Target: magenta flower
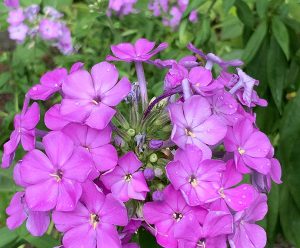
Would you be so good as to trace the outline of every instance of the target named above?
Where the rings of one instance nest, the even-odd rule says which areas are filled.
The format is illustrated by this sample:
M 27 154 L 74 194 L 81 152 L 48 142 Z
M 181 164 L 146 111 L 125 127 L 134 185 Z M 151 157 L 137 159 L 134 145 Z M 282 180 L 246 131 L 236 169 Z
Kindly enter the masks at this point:
M 173 127 L 171 138 L 173 142 L 179 146 L 180 148 L 185 149 L 186 144 L 193 144 L 197 146 L 202 150 L 203 154 L 203 159 L 210 158 L 212 154 L 210 148 L 206 145 L 214 145 L 223 139 L 226 133 L 227 127 L 221 123 L 218 117 L 212 114 L 210 105 L 208 101 L 204 98 L 200 96 L 193 96 L 187 100 L 183 103 L 174 103 L 169 106 L 169 110 Z
M 7 19 L 7 21 L 10 25 L 15 26 L 16 26 L 22 23 L 25 19 L 25 18 L 24 14 L 23 9 L 19 8 L 17 9 L 10 10 L 9 15 Z
M 193 23 L 197 23 L 198 21 L 198 12 L 196 10 L 192 10 L 189 15 L 189 21 Z
M 97 247 L 110 248 L 121 248 L 121 242 L 115 225 L 124 226 L 128 223 L 127 213 L 124 204 L 116 200 L 111 194 L 105 195 L 91 182 L 84 184 L 82 197 L 73 211 L 69 212 L 64 212 L 54 211 L 53 216 L 53 220 L 57 229 L 62 232 L 64 232 L 63 242 L 64 248 L 85 247 L 93 248 Z
M 5 7 L 6 6 L 12 8 L 18 8 L 19 6 L 19 0 L 4 0 Z
M 117 82 L 119 74 L 115 66 L 106 62 L 102 62 L 92 67 L 91 74 L 84 70 L 79 70 L 67 76 L 62 88 L 64 95 L 60 110 L 62 115 L 64 115 L 68 120 L 85 124 L 93 128 L 102 129 L 106 127 L 116 112 L 117 111 L 113 108 L 124 99 L 130 91 L 131 85 L 127 78 L 123 78 L 118 82 Z
M 267 156 L 272 146 L 267 136 L 263 133 L 255 129 L 254 129 L 253 125 L 250 120 L 244 119 L 235 124 L 232 128 L 230 127 L 224 140 L 226 151 L 234 153 L 234 159 L 238 170 L 242 173 L 250 173 L 250 168 L 259 172 L 263 174 L 268 174 L 270 170 L 271 166 L 270 160 Z
M 65 126 L 70 123 L 60 112 L 60 109 L 61 105 L 59 104 L 54 104 L 45 114 L 45 115 L 44 119 L 46 127 L 50 129 L 51 130 L 60 130 Z
M 85 125 L 75 123 L 71 123 L 63 128 L 62 132 L 71 138 L 76 146 L 84 147 L 90 154 L 95 166 L 96 170 L 103 172 L 112 169 L 116 166 L 118 159 L 117 151 L 110 143 L 111 139 L 112 131 L 110 127 L 106 127 L 105 129 L 101 130 L 94 129 L 89 127 Z
M 134 10 L 133 5 L 138 1 L 136 0 L 109 0 L 109 7 L 108 5 L 109 10 L 113 10 L 114 11 L 119 15 L 127 15 L 133 12 L 134 12 Z
M 148 202 L 144 205 L 143 210 L 143 215 L 146 223 L 155 225 L 156 232 L 155 236 L 157 241 L 161 246 L 169 248 L 177 248 L 177 240 L 174 236 L 174 233 L 176 233 L 180 227 L 180 222 L 186 219 L 193 219 L 197 216 L 202 216 L 206 214 L 206 210 L 200 207 L 191 207 L 187 205 L 185 201 L 180 192 L 175 190 L 170 184 L 163 191 L 163 201 Z
M 245 209 L 249 207 L 257 197 L 257 192 L 252 185 L 246 184 L 239 184 L 242 181 L 243 177 L 238 171 L 237 173 L 233 160 L 229 160 L 226 164 L 226 170 L 222 174 L 221 182 L 220 187 L 218 191 L 220 198 L 220 200 L 225 202 L 229 207 L 235 211 L 240 211 Z M 233 188 L 238 183 L 239 185 Z
M 20 141 L 25 151 L 29 151 L 35 148 L 35 128 L 38 123 L 40 118 L 40 114 L 39 107 L 37 103 L 33 103 L 28 109 L 25 113 L 17 114 L 14 119 L 14 126 L 15 130 L 11 133 L 10 140 L 4 144 L 4 150 L 2 160 L 2 168 L 6 168 L 9 167 L 14 157 L 14 155 Z
M 141 38 L 136 41 L 134 45 L 130 43 L 121 43 L 117 45 L 113 45 L 111 46 L 111 50 L 114 55 L 114 56 L 108 55 L 110 56 L 107 56 L 106 60 L 111 61 L 115 61 L 136 62 L 144 62 L 148 60 L 153 56 L 163 50 L 167 48 L 167 43 L 163 43 L 159 44 L 159 46 L 154 49 L 155 45 L 155 43 L 143 38 Z
M 12 198 L 10 204 L 6 210 L 6 212 L 9 216 L 6 223 L 8 228 L 11 230 L 15 229 L 22 225 L 23 222 L 27 219 L 26 223 L 26 227 L 29 232 L 34 236 L 41 236 L 47 231 L 50 221 L 49 212 L 39 212 L 30 210 L 27 205 L 25 199 L 24 192 L 17 192 Z
M 165 77 L 164 82 L 164 86 L 165 90 L 171 89 L 176 87 L 177 86 L 181 85 L 181 84 L 183 80 L 184 79 L 188 77 L 188 70 L 183 66 L 179 64 L 175 63 L 173 63 L 171 68 L 169 70 Z
M 60 34 L 61 27 L 61 23 L 59 22 L 48 19 L 44 19 L 40 21 L 39 26 L 39 33 L 42 39 L 47 40 L 53 40 L 58 38 Z
M 81 183 L 85 182 L 92 168 L 92 162 L 89 155 L 86 150 L 80 147 L 74 148 L 74 144 L 72 140 L 61 132 L 51 132 L 43 138 L 43 144 L 46 154 L 47 155 L 36 149 L 29 152 L 24 158 L 20 167 L 20 173 L 23 181 L 28 185 L 25 190 L 26 201 L 30 209 L 36 211 L 47 211 L 55 208 L 57 211 L 70 211 L 74 209 L 81 195 Z
M 30 97 L 35 100 L 41 100 L 45 101 L 46 100 L 55 93 L 61 90 L 61 86 L 67 75 L 68 74 L 66 69 L 64 68 L 58 68 L 56 69 L 48 72 L 43 75 L 40 80 L 40 84 L 38 84 L 32 87 L 29 91 Z
M 10 39 L 15 40 L 20 43 L 22 43 L 25 39 L 29 29 L 28 26 L 22 23 L 21 24 L 14 26 L 9 26 L 8 29 Z
M 113 195 L 118 199 L 124 202 L 128 201 L 130 199 L 145 200 L 146 195 L 149 190 L 143 172 L 139 170 L 142 165 L 141 161 L 137 157 L 133 152 L 128 152 L 119 159 L 118 164 L 115 169 L 101 176 L 101 179 L 106 188 L 110 189 Z
M 254 223 L 263 219 L 266 214 L 268 209 L 267 202 L 267 198 L 265 194 L 260 194 L 249 208 L 241 212 L 237 212 L 234 216 L 234 224 L 235 226 L 233 234 L 229 236 L 229 242 L 231 247 L 246 248 L 252 247 L 255 248 L 264 248 L 267 242 L 266 233 L 264 229 L 260 226 Z
M 175 156 L 174 161 L 170 162 L 166 167 L 167 175 L 171 183 L 176 190 L 180 190 L 182 194 L 188 205 L 193 206 L 202 205 L 205 203 L 210 202 L 218 198 L 218 190 L 220 183 L 221 176 L 221 172 L 225 169 L 225 164 L 221 161 L 208 159 L 203 161 L 202 154 L 201 150 L 197 147 L 193 145 L 186 145 L 185 150 L 177 149 Z
M 186 218 L 181 222 L 179 224 L 179 228 L 176 229 L 175 233 L 175 237 L 178 238 L 178 248 L 214 248 L 226 248 L 227 235 L 233 233 L 233 218 L 231 214 L 227 212 L 217 211 L 209 211 L 206 216 L 202 216 L 197 218 Z

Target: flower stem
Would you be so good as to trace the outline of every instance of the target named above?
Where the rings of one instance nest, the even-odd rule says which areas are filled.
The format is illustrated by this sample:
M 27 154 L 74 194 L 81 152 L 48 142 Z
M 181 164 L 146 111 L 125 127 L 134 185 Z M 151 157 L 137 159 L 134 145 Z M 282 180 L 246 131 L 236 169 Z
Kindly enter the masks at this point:
M 141 98 L 143 111 L 145 110 L 147 105 L 148 105 L 147 85 L 145 78 L 144 70 L 143 67 L 142 62 L 135 62 L 136 71 L 139 84 L 141 94 Z

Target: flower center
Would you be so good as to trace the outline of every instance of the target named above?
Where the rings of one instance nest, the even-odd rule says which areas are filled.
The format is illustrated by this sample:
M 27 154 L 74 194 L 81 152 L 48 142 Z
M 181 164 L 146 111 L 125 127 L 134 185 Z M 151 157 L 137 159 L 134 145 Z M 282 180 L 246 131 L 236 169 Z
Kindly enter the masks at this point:
M 239 155 L 243 155 L 246 151 L 240 147 L 238 147 L 238 152 L 241 154 Z
M 178 223 L 183 217 L 184 216 L 180 213 L 176 212 L 174 214 L 173 212 L 173 217 Z
M 92 101 L 93 104 L 98 105 L 101 101 L 101 100 L 100 96 L 98 96 L 94 97 L 94 99 Z
M 189 183 L 194 187 L 196 187 L 198 184 L 197 178 L 193 175 L 189 178 Z
M 195 138 L 196 136 L 190 129 L 186 128 L 185 130 L 185 134 L 188 136 L 191 136 L 189 137 Z
M 124 176 L 124 180 L 127 182 L 130 182 L 132 178 L 132 174 L 127 174 Z
M 62 170 L 58 169 L 55 173 L 53 173 L 49 175 L 55 178 L 57 182 L 60 182 L 62 180 L 63 174 Z
M 224 198 L 225 198 L 224 189 L 225 188 L 220 188 L 218 192 L 221 197 Z
M 98 224 L 100 221 L 100 219 L 98 215 L 96 214 L 90 214 L 90 222 L 94 229 L 96 229 Z
M 200 239 L 197 243 L 197 247 L 205 248 L 206 246 L 205 241 L 202 239 Z

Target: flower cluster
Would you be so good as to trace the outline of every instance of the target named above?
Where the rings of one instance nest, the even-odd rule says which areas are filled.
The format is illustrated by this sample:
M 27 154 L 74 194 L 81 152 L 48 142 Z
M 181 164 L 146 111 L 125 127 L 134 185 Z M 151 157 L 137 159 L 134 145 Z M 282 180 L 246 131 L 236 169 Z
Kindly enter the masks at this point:
M 45 41 L 49 42 L 52 46 L 57 47 L 61 53 L 65 54 L 69 54 L 73 52 L 72 40 L 70 31 L 66 25 L 62 20 L 63 14 L 58 11 L 53 7 L 47 6 L 43 9 L 43 13 L 40 13 L 40 9 L 39 5 L 34 4 L 24 8 L 21 7 L 18 0 L 6 0 L 5 5 L 9 8 L 9 12 L 8 16 L 7 21 L 10 25 L 8 29 L 10 39 L 14 40 L 18 43 L 23 43 L 26 39 L 27 36 L 31 39 L 35 37 L 38 37 Z
M 135 12 L 134 5 L 136 4 L 137 0 L 109 0 L 109 3 L 107 13 L 110 17 L 111 13 L 111 12 L 115 12 L 116 15 L 121 16 L 127 15 L 131 13 Z
M 173 28 L 177 27 L 180 23 L 184 13 L 186 10 L 188 6 L 189 2 L 189 0 L 168 1 L 169 0 L 151 0 L 149 4 L 149 10 L 152 12 L 154 16 L 160 16 L 162 17 L 162 21 L 164 25 Z M 196 10 L 192 10 L 190 13 L 189 17 L 189 21 L 195 24 L 198 20 L 198 15 Z
M 16 151 L 20 145 L 28 153 L 14 166 L 14 180 L 23 190 L 14 195 L 7 210 L 7 226 L 11 229 L 19 227 L 25 220 L 28 231 L 35 236 L 43 235 L 47 230 L 51 217 L 57 231 L 62 233 L 63 247 L 111 248 L 116 247 L 134 248 L 139 247 L 134 241 L 142 227 L 154 236 L 160 246 L 170 248 L 194 248 L 198 247 L 217 248 L 227 247 L 228 242 L 232 248 L 266 247 L 266 232 L 256 222 L 262 220 L 267 212 L 267 194 L 271 188 L 271 182 L 281 183 L 281 169 L 278 160 L 273 157 L 275 151 L 268 138 L 255 124 L 254 105 L 266 106 L 267 102 L 259 97 L 254 88 L 259 83 L 239 68 L 243 63 L 239 60 L 226 61 L 211 53 L 205 54 L 191 44 L 187 47 L 195 54 L 178 60 L 153 60 L 152 57 L 167 47 L 165 42 L 155 47 L 155 43 L 144 39 L 138 39 L 135 44 L 123 43 L 111 47 L 113 55 L 107 56 L 107 61 L 121 61 L 135 64 L 138 83 L 131 83 L 126 77 L 119 79 L 118 69 L 110 62 L 101 62 L 93 66 L 90 72 L 84 69 L 84 64 L 80 62 L 73 65 L 69 72 L 64 68 L 58 68 L 43 75 L 39 83 L 31 88 L 26 95 L 22 112 L 15 116 L 14 125 L 15 129 L 4 147 L 2 167 L 7 169 L 13 162 Z M 149 101 L 143 62 L 166 70 L 163 94 Z M 43 116 L 43 121 L 47 129 L 41 130 L 36 127 L 41 120 L 38 102 L 48 100 L 56 94 L 60 95 L 61 101 L 50 107 Z M 221 73 L 215 76 L 212 70 L 215 65 L 221 68 Z M 234 74 L 228 71 L 229 66 L 236 68 Z

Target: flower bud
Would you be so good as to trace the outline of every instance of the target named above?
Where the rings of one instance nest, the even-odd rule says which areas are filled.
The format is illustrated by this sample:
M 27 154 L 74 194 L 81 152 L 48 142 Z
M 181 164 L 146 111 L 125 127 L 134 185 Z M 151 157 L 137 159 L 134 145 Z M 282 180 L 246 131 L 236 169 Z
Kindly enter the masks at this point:
M 154 175 L 154 171 L 153 169 L 148 167 L 148 168 L 145 169 L 143 173 L 146 180 L 150 181 L 154 179 L 155 173 Z
M 163 201 L 164 196 L 163 198 L 163 192 L 159 190 L 157 190 L 153 192 L 152 197 L 153 201 Z
M 150 162 L 154 163 L 157 162 L 158 158 L 158 156 L 154 153 L 153 152 L 150 156 L 150 159 L 149 157 Z
M 163 174 L 163 173 L 162 169 L 158 168 L 155 168 L 154 171 L 155 176 L 161 178 Z
M 132 137 L 135 136 L 135 130 L 131 128 L 127 130 L 127 134 Z
M 163 141 L 161 140 L 151 140 L 149 143 L 150 150 L 151 149 L 155 150 L 161 148 L 163 144 Z

